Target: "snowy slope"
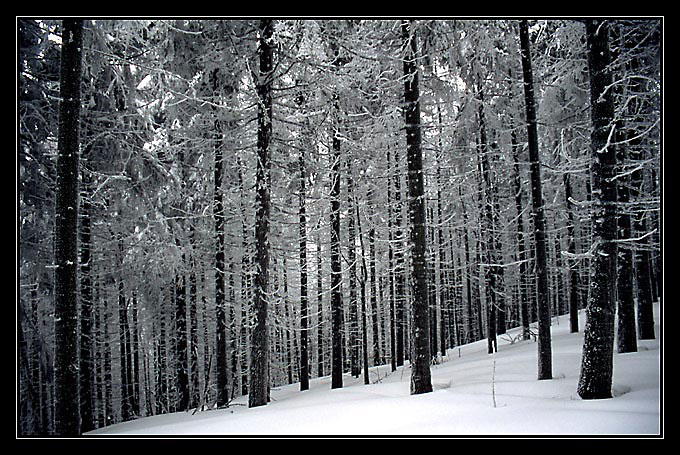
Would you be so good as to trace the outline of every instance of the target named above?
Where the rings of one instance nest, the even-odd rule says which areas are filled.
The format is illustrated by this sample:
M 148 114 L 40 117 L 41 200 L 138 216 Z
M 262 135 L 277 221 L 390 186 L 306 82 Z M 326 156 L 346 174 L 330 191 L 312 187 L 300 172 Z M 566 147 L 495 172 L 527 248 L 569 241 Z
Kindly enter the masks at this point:
M 111 426 L 88 433 L 90 435 L 427 435 L 658 435 L 660 431 L 660 359 L 659 340 L 638 341 L 638 353 L 614 354 L 614 399 L 586 401 L 577 397 L 576 388 L 579 374 L 584 322 L 581 314 L 580 333 L 569 334 L 568 316 L 553 320 L 553 381 L 536 381 L 537 363 L 536 343 L 532 341 L 510 342 L 510 337 L 518 334 L 518 328 L 499 338 L 499 352 L 494 356 L 486 354 L 486 339 L 451 350 L 443 363 L 432 367 L 434 393 L 409 396 L 409 365 L 390 374 L 389 365 L 371 370 L 371 385 L 363 385 L 363 378 L 344 377 L 344 389 L 330 390 L 330 377 L 311 379 L 309 391 L 299 392 L 299 383 L 271 390 L 272 402 L 264 407 L 247 409 L 247 397 L 242 397 L 227 409 L 154 416 Z M 659 307 L 655 305 L 656 334 L 659 338 Z

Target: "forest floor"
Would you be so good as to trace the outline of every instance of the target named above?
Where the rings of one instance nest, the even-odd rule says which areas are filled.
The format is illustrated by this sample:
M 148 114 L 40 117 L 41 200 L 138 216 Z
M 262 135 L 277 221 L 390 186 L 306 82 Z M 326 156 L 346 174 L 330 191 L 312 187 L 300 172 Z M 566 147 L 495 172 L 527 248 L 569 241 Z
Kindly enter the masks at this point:
M 498 339 L 498 353 L 487 355 L 486 339 L 449 350 L 442 363 L 431 367 L 434 392 L 415 396 L 409 394 L 410 370 L 408 364 L 391 373 L 389 365 L 370 369 L 370 385 L 363 385 L 363 379 L 344 374 L 344 388 L 330 390 L 330 377 L 312 378 L 309 391 L 299 392 L 299 383 L 271 389 L 272 401 L 266 406 L 248 409 L 246 397 L 236 398 L 229 408 L 193 413 L 186 412 L 148 417 L 103 428 L 86 434 L 103 436 L 112 435 L 329 435 L 409 436 L 428 435 L 438 436 L 461 435 L 662 435 L 662 353 L 660 349 L 659 304 L 654 304 L 657 340 L 638 341 L 638 353 L 614 354 L 613 398 L 604 400 L 581 400 L 576 393 L 583 340 L 584 316 L 581 311 L 579 333 L 569 334 L 568 315 L 552 319 L 553 380 L 537 381 L 537 344 L 533 341 L 515 341 L 520 329 L 510 330 Z

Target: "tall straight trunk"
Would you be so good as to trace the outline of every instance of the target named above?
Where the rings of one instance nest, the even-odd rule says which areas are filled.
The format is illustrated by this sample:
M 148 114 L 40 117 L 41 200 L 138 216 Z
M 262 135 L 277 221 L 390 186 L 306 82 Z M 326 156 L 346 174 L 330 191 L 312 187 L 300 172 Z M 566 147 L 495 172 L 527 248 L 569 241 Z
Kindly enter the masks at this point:
M 273 28 L 273 21 L 268 19 L 260 21 L 259 28 L 260 34 L 258 40 L 259 66 L 259 76 L 257 85 L 258 107 L 258 129 L 257 152 L 258 156 L 256 180 L 256 218 L 255 222 L 256 250 L 256 265 L 254 291 L 254 314 L 255 318 L 251 338 L 251 356 L 249 380 L 249 408 L 267 404 L 269 382 L 268 367 L 268 353 L 269 349 L 267 320 L 269 283 L 269 227 L 270 205 L 270 153 L 269 148 L 272 135 L 272 112 Z
M 192 263 L 189 275 L 189 316 L 190 324 L 189 335 L 190 347 L 189 354 L 190 388 L 190 408 L 195 408 L 199 406 L 200 398 L 200 391 L 198 351 L 198 334 L 197 283 L 196 268 L 197 266 L 195 258 L 192 258 Z M 191 237 L 193 240 L 194 232 L 194 228 L 191 224 Z M 195 250 L 192 247 L 192 256 Z
M 223 201 L 223 160 L 221 122 L 215 118 L 214 125 L 214 177 L 213 210 L 215 245 L 215 305 L 216 317 L 215 338 L 217 397 L 217 408 L 225 406 L 228 402 L 227 346 L 226 333 L 227 329 L 225 299 L 225 240 L 224 225 L 225 219 Z
M 331 182 L 330 194 L 331 210 L 330 216 L 331 232 L 330 238 L 331 292 L 331 389 L 343 388 L 343 375 L 344 319 L 342 296 L 342 276 L 340 230 L 340 190 L 341 180 L 340 176 L 341 160 L 340 115 L 339 95 L 334 91 L 333 98 L 332 151 L 330 156 L 331 162 L 330 178 Z M 333 54 L 333 64 L 337 69 L 342 65 L 336 36 L 331 36 L 328 44 Z
M 570 333 L 575 333 L 579 331 L 578 315 L 579 305 L 579 296 L 580 278 L 576 264 L 570 264 L 567 262 L 569 270 L 569 303 L 570 325 Z M 565 195 L 568 220 L 567 230 L 568 240 L 568 252 L 572 255 L 576 253 L 575 240 L 574 216 L 571 199 L 572 200 L 571 178 L 569 174 L 565 174 L 563 178 L 565 191 Z
M 121 417 L 123 421 L 127 421 L 132 417 L 131 400 L 129 388 L 130 377 L 128 372 L 130 368 L 128 352 L 130 348 L 130 344 L 128 340 L 129 332 L 128 328 L 127 305 L 123 280 L 119 278 L 118 283 L 118 300 L 119 322 L 120 381 L 121 387 Z
M 368 385 L 370 382 L 369 378 L 368 361 L 367 314 L 366 295 L 366 284 L 368 280 L 368 273 L 366 263 L 366 256 L 361 225 L 361 220 L 358 205 L 355 200 L 354 205 L 361 251 L 361 275 L 359 278 L 360 282 L 361 306 L 362 342 L 362 365 L 364 384 Z
M 520 303 L 520 314 L 522 329 L 522 337 L 525 341 L 530 339 L 530 324 L 529 303 L 527 293 L 528 286 L 526 277 L 527 271 L 527 257 L 524 239 L 523 209 L 521 179 L 519 166 L 518 147 L 515 130 L 511 131 L 511 142 L 513 162 L 513 189 L 515 196 L 515 204 L 517 215 L 517 234 L 516 232 L 519 267 L 519 276 L 518 291 Z
M 158 392 L 156 399 L 156 413 L 160 415 L 169 411 L 167 379 L 168 367 L 167 329 L 167 317 L 165 309 L 165 305 L 161 304 L 159 318 L 159 335 L 157 351 L 158 353 L 158 372 L 156 380 Z M 161 288 L 161 297 L 164 293 Z
M 282 288 L 283 286 L 282 302 L 284 309 L 284 315 L 286 323 L 285 336 L 285 356 L 288 384 L 292 384 L 293 382 L 294 356 L 295 337 L 291 335 L 291 326 L 293 326 L 295 318 L 290 316 L 293 312 L 289 307 L 290 300 L 288 293 L 287 262 L 284 255 L 282 266 Z
M 380 339 L 380 333 L 378 313 L 377 287 L 375 241 L 375 229 L 372 225 L 368 231 L 369 247 L 369 261 L 371 288 L 370 289 L 370 313 L 372 329 L 373 359 L 373 364 L 378 366 L 381 362 Z
M 140 397 L 139 358 L 139 343 L 138 306 L 136 292 L 133 291 L 132 296 L 131 313 L 132 311 L 132 323 L 129 329 L 129 340 L 131 345 L 129 362 L 131 366 L 130 371 L 130 375 L 131 379 L 130 383 L 131 389 L 131 408 L 133 415 L 140 416 Z
M 438 348 L 438 333 L 437 300 L 436 269 L 435 262 L 436 262 L 434 245 L 435 241 L 434 220 L 432 207 L 427 207 L 426 203 L 426 222 L 429 226 L 427 232 L 426 245 L 428 245 L 426 256 L 426 263 L 431 264 L 428 268 L 428 307 L 430 327 L 430 351 L 432 358 L 432 362 L 436 361 L 436 355 Z
M 241 259 L 241 313 L 240 317 L 241 321 L 240 328 L 240 352 L 241 388 L 241 394 L 244 395 L 248 394 L 248 375 L 249 371 L 248 348 L 249 330 L 251 322 L 250 319 L 252 299 L 252 291 L 251 261 L 250 259 L 251 249 L 249 246 L 249 230 L 247 226 L 246 218 L 245 214 L 246 208 L 244 201 L 246 196 L 243 178 L 243 164 L 237 157 L 238 165 L 238 179 L 240 195 L 240 206 L 242 214 L 242 247 L 243 253 Z
M 349 263 L 349 317 L 349 337 L 350 367 L 352 376 L 359 378 L 361 369 L 359 355 L 360 348 L 359 341 L 358 303 L 357 296 L 357 262 L 356 253 L 355 214 L 354 188 L 351 165 L 351 157 L 347 162 L 347 199 L 349 214 L 347 218 L 348 242 L 347 259 Z
M 649 247 L 649 240 L 646 238 L 638 242 L 634 251 L 634 255 L 637 289 L 637 323 L 639 340 L 655 339 L 655 332 L 653 312 L 653 300 L 651 276 L 650 271 L 651 253 Z M 631 199 L 636 200 L 642 192 L 643 177 L 642 170 L 638 168 L 631 175 Z M 641 236 L 647 234 L 646 213 L 642 211 L 633 217 L 633 225 L 635 236 Z M 630 155 L 633 160 L 642 161 L 643 155 L 640 145 L 634 143 Z
M 342 353 L 342 331 L 343 319 L 342 296 L 342 273 L 340 252 L 340 145 L 339 132 L 335 131 L 333 139 L 333 151 L 331 157 L 332 162 L 331 169 L 331 212 L 330 216 L 331 232 L 330 256 L 331 262 L 331 377 L 331 388 L 342 388 L 343 384 L 342 377 L 343 364 Z
M 230 261 L 229 266 L 229 291 L 228 295 L 229 317 L 230 322 L 228 327 L 229 339 L 229 347 L 230 351 L 229 356 L 231 360 L 231 379 L 229 383 L 229 390 L 228 394 L 230 399 L 234 398 L 239 386 L 240 375 L 239 364 L 239 326 L 236 320 L 236 306 L 235 265 L 234 261 Z M 208 369 L 204 374 L 206 382 L 210 381 L 211 375 L 210 371 L 213 355 L 210 351 L 210 344 L 206 341 L 209 339 L 208 334 L 208 326 L 209 314 L 207 311 L 207 301 L 204 294 L 203 299 L 204 305 L 203 321 L 205 346 L 204 344 L 204 366 L 208 364 Z M 206 396 L 204 402 L 209 401 L 208 394 L 210 390 L 209 386 L 205 384 L 204 388 Z M 204 286 L 206 282 L 203 280 Z
M 304 149 L 300 151 L 299 160 L 300 183 L 299 194 L 299 234 L 300 238 L 299 251 L 300 273 L 300 323 L 301 327 L 300 334 L 300 391 L 309 390 L 308 326 L 308 302 L 307 261 L 307 238 L 306 215 L 306 187 L 305 158 Z
M 324 368 L 324 342 L 325 338 L 324 333 L 324 325 L 325 323 L 323 315 L 323 285 L 322 262 L 322 253 L 321 236 L 319 231 L 320 225 L 320 221 L 317 226 L 316 243 L 316 255 L 317 277 L 317 376 L 320 377 L 324 376 L 325 369 Z
M 485 236 L 486 254 L 485 259 L 487 263 L 484 268 L 484 282 L 486 294 L 487 335 L 488 349 L 489 355 L 497 350 L 497 329 L 496 325 L 497 313 L 497 285 L 495 232 L 494 225 L 491 174 L 489 162 L 485 120 L 483 106 L 484 101 L 482 92 L 480 90 L 479 123 L 479 169 L 481 177 L 479 181 L 480 195 L 483 199 L 483 213 L 481 235 Z
M 91 275 L 92 267 L 92 246 L 91 219 L 92 207 L 89 200 L 89 194 L 92 182 L 90 174 L 84 170 L 81 178 L 83 194 L 81 209 L 80 256 L 81 285 L 80 314 L 80 361 L 79 365 L 80 383 L 80 402 L 81 432 L 84 433 L 93 430 L 95 426 L 93 387 L 93 343 L 92 328 L 93 310 L 92 279 Z
M 613 132 L 614 107 L 611 90 L 607 90 L 612 82 L 608 37 L 608 21 L 586 20 L 587 49 L 590 78 L 590 89 L 592 130 L 591 137 L 593 205 L 592 209 L 594 250 L 593 255 L 589 299 L 586 311 L 586 321 L 581 368 L 577 391 L 582 399 L 612 398 L 612 387 L 616 274 L 616 243 L 616 182 L 612 180 L 615 174 L 616 159 L 615 148 L 608 142 Z
M 95 387 L 96 392 L 95 403 L 95 427 L 98 428 L 105 426 L 105 413 L 104 376 L 103 359 L 104 355 L 103 351 L 101 314 L 99 308 L 94 308 L 94 336 L 93 343 L 95 355 L 94 361 Z M 97 290 L 94 302 L 100 302 L 99 291 Z M 100 288 L 97 285 L 96 289 Z
M 176 336 L 175 355 L 175 363 L 177 394 L 177 399 L 176 406 L 179 411 L 184 411 L 188 410 L 190 402 L 189 387 L 189 367 L 188 363 L 189 359 L 187 333 L 186 283 L 186 279 L 182 271 L 175 276 L 175 332 Z M 184 253 L 182 256 L 182 264 L 185 263 Z
M 105 425 L 113 424 L 113 401 L 112 396 L 113 392 L 112 377 L 112 353 L 111 344 L 109 338 L 109 323 L 110 319 L 109 315 L 108 302 L 105 301 L 104 304 L 102 325 L 103 327 L 104 351 L 104 375 L 105 401 Z
M 505 299 L 504 286 L 504 268 L 500 265 L 494 266 L 495 284 L 495 304 L 497 312 L 496 329 L 496 335 L 506 334 L 506 316 L 507 312 Z M 502 237 L 501 231 L 496 227 L 501 225 L 498 218 L 500 214 L 500 206 L 497 181 L 494 173 L 491 196 L 493 206 L 492 217 L 494 237 L 495 260 L 497 264 L 502 263 L 503 253 L 502 245 L 501 241 Z
M 465 274 L 467 298 L 467 317 L 466 324 L 467 332 L 466 343 L 473 342 L 476 338 L 473 325 L 474 321 L 474 315 L 471 278 L 470 271 L 470 250 L 467 224 L 468 220 L 467 213 L 463 198 L 461 186 L 459 188 L 459 198 L 461 205 L 461 209 L 463 217 L 463 237 L 465 249 Z
M 616 279 L 617 293 L 617 329 L 616 333 L 617 353 L 637 352 L 637 333 L 635 311 L 633 250 L 629 240 L 632 235 L 632 222 L 628 206 L 630 201 L 630 176 L 624 174 L 626 166 L 628 145 L 626 141 L 628 137 L 624 118 L 620 118 L 616 121 L 614 136 L 617 144 L 616 151 L 617 167 L 614 172 L 621 172 L 616 177 L 617 211 L 617 239 L 622 242 L 617 244 L 616 263 L 617 275 Z M 614 25 L 610 30 L 612 41 L 614 45 L 610 57 L 612 61 L 616 61 L 623 46 L 620 26 Z M 615 99 L 622 99 L 626 90 L 625 84 L 616 84 L 613 95 Z M 616 76 L 625 80 L 624 68 Z
M 645 237 L 634 244 L 633 256 L 637 294 L 637 326 L 639 339 L 655 339 L 655 333 L 653 311 L 653 295 L 650 270 L 651 254 L 649 242 L 649 238 Z M 627 129 L 628 158 L 635 167 L 630 176 L 630 199 L 636 206 L 640 196 L 644 192 L 642 164 L 644 157 L 645 145 L 643 139 L 633 125 L 638 124 L 644 124 L 644 119 L 641 115 L 643 111 L 642 100 L 636 96 L 629 100 L 627 104 L 627 120 L 630 124 Z M 632 218 L 632 229 L 634 237 L 643 236 L 647 234 L 646 214 L 644 210 L 639 210 Z M 629 82 L 629 90 L 632 95 L 644 92 L 642 78 L 631 78 Z M 639 36 L 633 34 L 632 39 L 624 40 L 624 53 L 639 45 Z M 634 74 L 640 70 L 640 62 L 639 58 L 632 58 L 627 69 Z
M 396 366 L 404 366 L 405 348 L 404 344 L 405 340 L 404 331 L 406 325 L 405 320 L 404 302 L 406 290 L 405 281 L 405 272 L 406 274 L 404 259 L 402 221 L 401 194 L 401 177 L 399 171 L 399 159 L 398 150 L 395 148 L 394 158 L 395 162 L 395 166 L 394 185 L 395 183 L 394 198 L 396 207 L 394 248 L 395 264 L 394 274 L 395 284 L 395 319 L 396 341 Z
M 411 278 L 413 285 L 413 325 L 412 329 L 413 349 L 410 393 L 414 395 L 433 391 L 431 380 L 430 363 L 428 297 L 428 290 L 426 256 L 426 225 L 424 199 L 423 164 L 422 159 L 418 75 L 416 60 L 416 45 L 414 31 L 408 21 L 402 21 L 401 26 L 404 51 L 403 66 L 405 78 L 404 87 L 406 135 L 407 149 L 410 234 L 411 262 Z
M 522 66 L 523 70 L 528 143 L 532 188 L 532 213 L 534 221 L 534 234 L 536 254 L 537 300 L 538 332 L 538 380 L 552 379 L 552 354 L 550 324 L 550 309 L 548 299 L 549 292 L 548 285 L 545 230 L 545 223 L 540 166 L 535 102 L 528 25 L 526 20 L 521 20 L 520 25 L 520 37 Z
M 55 204 L 55 315 L 54 319 L 56 350 L 54 369 L 55 377 L 55 431 L 58 435 L 71 436 L 78 435 L 80 431 L 78 364 L 78 343 L 77 320 L 78 316 L 77 295 L 77 266 L 78 262 L 77 245 L 78 203 L 79 131 L 80 104 L 81 100 L 82 38 L 83 20 L 63 20 L 60 86 L 56 191 Z
M 447 329 L 451 325 L 447 323 L 455 318 L 455 313 L 449 312 L 446 305 L 447 297 L 446 299 L 447 289 L 446 281 L 447 274 L 445 270 L 448 267 L 453 270 L 454 268 L 454 258 L 452 255 L 447 267 L 446 262 L 444 234 L 442 226 L 443 224 L 442 212 L 441 171 L 438 164 L 436 174 L 437 180 L 437 217 L 439 226 L 437 232 L 438 245 L 439 275 L 438 277 L 440 285 L 438 294 L 441 312 L 441 318 L 440 333 L 441 331 L 440 351 L 442 356 L 446 355 L 447 342 L 450 338 L 451 333 L 449 330 L 449 336 L 446 336 Z M 441 125 L 441 115 L 439 112 L 439 122 Z
M 389 300 L 390 310 L 390 355 L 391 371 L 396 371 L 396 326 L 395 303 L 395 290 L 394 267 L 393 269 L 394 259 L 393 237 L 392 228 L 392 181 L 388 178 L 387 182 L 388 230 L 388 262 L 389 284 L 390 302 Z M 392 167 L 391 169 L 390 153 L 388 148 L 387 153 L 387 159 L 388 175 L 391 175 Z

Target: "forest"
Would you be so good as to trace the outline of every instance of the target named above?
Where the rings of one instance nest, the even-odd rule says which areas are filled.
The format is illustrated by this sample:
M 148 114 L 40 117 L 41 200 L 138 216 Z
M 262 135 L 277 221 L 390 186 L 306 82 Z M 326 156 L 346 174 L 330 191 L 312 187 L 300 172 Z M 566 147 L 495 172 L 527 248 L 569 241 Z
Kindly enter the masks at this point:
M 582 401 L 613 398 L 613 356 L 637 351 L 639 342 L 659 338 L 652 306 L 663 302 L 662 18 L 373 19 L 180 18 L 110 19 L 17 17 L 16 302 L 16 436 L 78 436 L 110 425 L 156 415 L 224 409 L 245 396 L 248 408 L 268 407 L 274 387 L 295 384 L 304 394 L 312 379 L 330 376 L 330 389 L 342 389 L 348 375 L 369 385 L 369 368 L 408 369 L 411 396 L 433 392 L 432 368 L 450 361 L 446 351 L 484 339 L 489 356 L 496 354 L 499 339 L 518 327 L 517 342 L 531 343 L 537 354 L 535 381 L 554 379 L 551 327 L 560 315 L 569 318 L 569 332 L 584 334 L 576 394 Z

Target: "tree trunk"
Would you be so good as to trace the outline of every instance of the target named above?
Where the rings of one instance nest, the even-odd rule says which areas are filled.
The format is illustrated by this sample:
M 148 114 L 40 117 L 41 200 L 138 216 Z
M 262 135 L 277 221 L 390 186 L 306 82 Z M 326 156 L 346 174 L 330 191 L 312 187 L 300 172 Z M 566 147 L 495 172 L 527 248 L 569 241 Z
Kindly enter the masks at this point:
M 579 290 L 580 282 L 578 270 L 575 264 L 571 264 L 567 261 L 569 269 L 569 303 L 570 325 L 570 333 L 575 333 L 579 331 L 578 315 L 579 305 Z M 571 255 L 576 253 L 575 242 L 574 216 L 571 199 L 572 199 L 571 181 L 570 174 L 565 174 L 563 178 L 568 219 L 567 231 L 568 233 L 568 251 Z
M 225 240 L 224 227 L 223 185 L 223 160 L 221 122 L 215 118 L 214 125 L 214 181 L 213 204 L 213 214 L 215 230 L 215 304 L 216 318 L 215 337 L 217 396 L 217 408 L 224 407 L 229 402 L 228 390 L 227 367 L 226 317 L 225 296 L 225 257 L 224 244 Z
M 348 245 L 347 256 L 349 272 L 349 339 L 350 367 L 352 376 L 358 378 L 360 374 L 361 368 L 359 362 L 359 352 L 360 348 L 359 343 L 358 305 L 356 284 L 357 280 L 357 268 L 356 249 L 354 188 L 351 165 L 351 158 L 349 158 L 347 164 L 347 198 L 348 208 L 350 216 L 347 217 L 348 241 Z
M 332 348 L 331 359 L 331 388 L 342 388 L 342 372 L 343 368 L 342 349 L 342 329 L 343 319 L 342 296 L 342 272 L 340 254 L 340 154 L 340 145 L 339 132 L 335 131 L 333 139 L 333 151 L 331 157 L 332 162 L 331 169 L 331 191 L 330 195 L 331 201 L 331 242 L 330 246 L 331 266 L 331 339 Z
M 392 230 L 392 206 L 391 179 L 388 178 L 387 184 L 388 228 L 388 264 L 389 282 L 390 304 L 390 355 L 391 371 L 394 372 L 397 366 L 396 359 L 396 325 L 395 302 L 395 272 L 393 267 L 394 261 L 393 235 Z M 390 153 L 388 148 L 387 153 L 387 159 L 388 175 L 391 175 L 391 169 Z
M 538 330 L 538 380 L 552 379 L 552 354 L 550 324 L 550 309 L 548 299 L 549 292 L 547 270 L 545 228 L 545 222 L 538 143 L 536 112 L 531 62 L 530 45 L 527 20 L 521 20 L 520 25 L 520 36 L 522 65 L 523 71 L 528 142 L 532 189 L 532 213 L 534 221 L 534 233 L 536 253 L 537 296 Z
M 91 177 L 88 171 L 83 170 L 81 179 L 83 194 L 81 209 L 80 265 L 81 277 L 80 322 L 80 400 L 81 433 L 92 431 L 95 427 L 93 385 L 93 351 L 92 320 L 93 316 L 92 279 L 91 275 L 92 265 L 92 245 L 91 222 L 92 207 L 88 198 L 91 190 Z
M 324 342 L 325 338 L 324 333 L 323 302 L 322 255 L 322 250 L 320 233 L 317 231 L 316 241 L 317 273 L 317 346 L 317 376 L 320 377 L 324 376 Z M 320 222 L 317 228 L 318 230 L 320 227 Z
M 518 152 L 518 145 L 514 129 L 511 134 L 511 142 L 513 162 L 513 189 L 515 196 L 515 204 L 517 216 L 517 244 L 519 267 L 519 276 L 518 291 L 520 303 L 520 314 L 522 329 L 522 337 L 525 341 L 530 339 L 530 322 L 529 305 L 527 293 L 527 282 L 526 278 L 527 270 L 527 257 L 524 239 L 523 206 L 522 201 L 522 191 Z
M 607 90 L 612 82 L 608 37 L 608 21 L 586 20 L 586 32 L 590 80 L 592 132 L 591 137 L 593 206 L 592 210 L 594 251 L 593 255 L 589 299 L 586 311 L 586 321 L 581 369 L 577 392 L 582 399 L 612 398 L 612 384 L 616 271 L 615 267 L 616 241 L 616 182 L 612 180 L 614 176 L 616 161 L 615 148 L 608 142 L 612 134 L 614 110 L 611 90 Z
M 426 254 L 426 227 L 424 199 L 423 165 L 422 160 L 420 118 L 418 76 L 416 61 L 416 45 L 414 33 L 409 22 L 401 21 L 402 41 L 405 51 L 403 62 L 405 81 L 404 93 L 408 172 L 410 241 L 412 265 L 411 270 L 411 278 L 413 285 L 413 326 L 412 330 L 414 354 L 411 360 L 412 367 L 410 393 L 415 395 L 432 391 L 430 364 L 428 293 Z
M 251 337 L 251 357 L 249 381 L 249 408 L 267 404 L 269 379 L 268 370 L 268 353 L 269 349 L 267 320 L 269 283 L 269 225 L 270 203 L 270 169 L 269 150 L 272 134 L 272 114 L 273 24 L 272 20 L 262 20 L 259 25 L 260 35 L 258 39 L 259 67 L 259 77 L 257 85 L 258 107 L 258 132 L 257 151 L 258 155 L 256 183 L 256 265 L 254 291 L 254 312 L 255 320 Z
M 299 231 L 300 239 L 299 250 L 300 272 L 300 310 L 301 314 L 300 319 L 301 328 L 300 335 L 300 391 L 309 390 L 309 370 L 308 347 L 308 294 L 307 271 L 307 249 L 306 204 L 306 187 L 305 158 L 304 149 L 300 151 L 299 160 L 299 182 L 300 186 L 299 193 Z
M 78 435 L 80 431 L 78 366 L 77 297 L 77 266 L 78 262 L 77 245 L 78 191 L 80 91 L 82 60 L 82 20 L 63 20 L 58 140 L 55 216 L 55 342 L 57 346 L 55 360 L 55 431 L 58 435 L 69 436 Z
M 188 363 L 189 355 L 188 351 L 187 328 L 186 293 L 186 279 L 182 271 L 175 276 L 175 332 L 177 337 L 175 355 L 176 353 L 175 363 L 177 393 L 177 410 L 182 411 L 188 410 L 190 401 L 189 388 L 189 367 Z M 185 264 L 184 254 L 182 254 L 182 264 Z

